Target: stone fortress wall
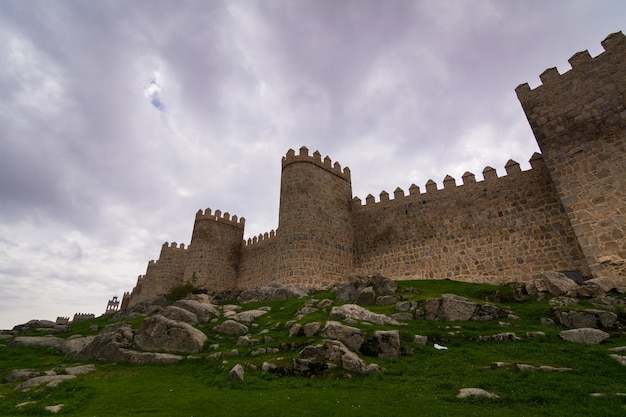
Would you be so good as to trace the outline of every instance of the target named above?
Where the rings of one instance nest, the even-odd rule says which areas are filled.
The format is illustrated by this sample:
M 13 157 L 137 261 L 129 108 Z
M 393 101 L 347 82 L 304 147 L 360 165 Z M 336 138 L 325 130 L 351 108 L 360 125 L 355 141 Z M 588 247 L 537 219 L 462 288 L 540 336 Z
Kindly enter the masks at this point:
M 506 164 L 507 175 L 499 177 L 493 167 L 484 168 L 482 181 L 467 171 L 458 186 L 454 178 L 446 176 L 441 190 L 431 179 L 423 192 L 413 184 L 407 194 L 398 187 L 391 198 L 387 192 L 381 192 L 378 201 L 370 194 L 364 201 L 352 196 L 350 170 L 302 146 L 298 153 L 290 149 L 283 158 L 278 228 L 246 241 L 243 237 L 245 219 L 209 210 L 197 212 L 190 245 L 164 244 L 158 261 L 150 261 L 145 275 L 139 277 L 135 288 L 124 296 L 123 307 L 164 294 L 173 286 L 187 282 L 209 290 L 242 289 L 268 285 L 273 282 L 319 289 L 348 279 L 353 275 L 379 273 L 391 279 L 449 279 L 495 283 L 526 279 L 545 271 L 572 271 L 584 277 L 605 277 L 626 279 L 626 229 L 626 37 L 619 31 L 601 42 L 606 51 L 592 59 L 586 51 L 575 54 L 570 60 L 573 69 L 561 75 L 554 67 L 541 74 L 542 85 L 532 90 L 527 84 L 520 85 L 516 91 L 542 152 L 530 158 L 531 169 L 523 171 L 515 160 Z

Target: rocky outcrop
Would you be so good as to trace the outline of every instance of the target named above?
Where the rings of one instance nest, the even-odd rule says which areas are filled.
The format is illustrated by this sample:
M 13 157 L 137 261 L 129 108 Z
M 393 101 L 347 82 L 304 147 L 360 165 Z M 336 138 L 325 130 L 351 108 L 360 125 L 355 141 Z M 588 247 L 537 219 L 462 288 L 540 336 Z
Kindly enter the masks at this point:
M 375 356 L 381 358 L 396 358 L 400 356 L 401 352 L 400 335 L 398 330 L 388 330 L 386 331 L 380 330 L 375 332 L 373 337 L 368 338 L 364 343 L 361 349 L 364 355 Z
M 184 300 L 179 300 L 174 303 L 173 306 L 182 308 L 192 313 L 196 316 L 198 323 L 207 323 L 212 319 L 220 316 L 221 315 L 219 311 L 216 306 L 209 303 L 199 301 L 191 299 L 182 299 Z
M 160 315 L 155 315 L 142 321 L 138 332 L 134 339 L 135 344 L 142 350 L 150 350 L 170 352 L 183 352 L 188 353 L 201 351 L 206 340 L 207 336 L 201 331 L 186 323 L 169 319 Z
M 388 324 L 399 325 L 398 321 L 383 314 L 374 313 L 362 307 L 355 304 L 345 304 L 340 306 L 336 306 L 332 308 L 329 317 L 336 320 L 344 320 L 348 319 L 358 321 L 362 321 L 377 324 Z
M 237 364 L 230 370 L 229 375 L 229 377 L 231 381 L 243 381 L 244 379 L 244 368 L 241 364 Z
M 214 327 L 213 326 L 213 330 L 219 333 L 230 335 L 244 335 L 248 333 L 248 327 L 245 325 L 234 320 L 227 320 L 222 323 Z
M 336 321 L 328 321 L 320 333 L 320 336 L 328 339 L 332 339 L 340 341 L 344 344 L 351 350 L 355 352 L 358 352 L 365 340 L 363 331 L 357 328 L 345 325 L 342 324 Z
M 246 290 L 240 293 L 237 299 L 238 303 L 260 302 L 271 301 L 285 300 L 304 297 L 308 295 L 308 291 L 306 289 L 299 287 L 292 287 L 284 286 L 281 284 L 276 283 L 271 286 Z
M 550 271 L 534 277 L 529 281 L 525 283 L 525 291 L 529 294 L 547 293 L 558 296 L 565 295 L 572 296 L 576 296 L 578 288 L 578 284 L 574 281 L 562 273 Z
M 17 348 L 27 346 L 40 346 L 51 347 L 55 348 L 60 349 L 63 344 L 65 340 L 61 338 L 52 336 L 33 336 L 29 337 L 25 336 L 18 336 L 13 339 L 6 347 L 13 348 Z
M 59 334 L 67 332 L 69 330 L 69 326 L 66 324 L 58 324 L 55 322 L 47 320 L 31 320 L 26 323 L 14 326 L 10 333 L 16 335 L 37 332 L 49 332 L 53 334 Z
M 338 284 L 334 287 L 337 301 L 344 302 L 354 302 L 361 305 L 376 305 L 376 297 L 393 295 L 397 290 L 397 285 L 394 281 L 378 275 L 366 277 L 356 277 L 346 283 Z M 358 301 L 361 297 L 361 302 Z M 366 302 L 367 304 L 362 304 Z
M 504 314 L 500 309 L 493 305 L 489 304 L 479 304 L 469 301 L 467 298 L 452 294 L 445 294 L 440 298 L 431 298 L 426 300 L 425 307 L 425 319 L 433 321 L 467 321 L 471 320 L 478 321 L 484 321 L 493 320 Z
M 618 317 L 615 313 L 603 310 L 589 309 L 584 310 L 573 310 L 567 311 L 555 310 L 555 314 L 562 325 L 570 329 L 581 328 L 610 329 L 614 328 L 616 326 Z
M 591 345 L 596 344 L 600 344 L 610 336 L 609 334 L 601 330 L 592 328 L 579 328 L 577 329 L 567 330 L 560 333 L 559 336 L 564 340 L 575 343 Z
M 325 340 L 322 344 L 307 346 L 299 352 L 298 358 L 294 360 L 294 371 L 307 375 L 314 375 L 329 368 L 329 362 L 347 371 L 362 374 L 369 374 L 381 372 L 382 368 L 376 364 L 367 364 L 354 352 L 349 349 L 341 342 L 334 340 Z

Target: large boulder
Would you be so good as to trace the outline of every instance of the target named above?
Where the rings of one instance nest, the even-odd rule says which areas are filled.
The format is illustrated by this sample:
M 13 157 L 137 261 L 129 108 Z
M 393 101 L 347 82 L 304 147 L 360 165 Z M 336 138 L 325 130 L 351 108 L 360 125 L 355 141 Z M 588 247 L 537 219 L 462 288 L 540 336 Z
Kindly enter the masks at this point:
M 356 300 L 356 304 L 364 306 L 371 306 L 376 305 L 376 294 L 373 287 L 369 286 L 361 290 L 358 295 Z
M 199 320 L 196 314 L 186 309 L 176 306 L 172 305 L 164 308 L 159 314 L 171 320 L 183 322 L 187 323 L 191 325 L 198 324 Z
M 245 325 L 234 320 L 225 320 L 224 322 L 214 327 L 213 326 L 213 330 L 217 332 L 229 335 L 243 335 L 248 333 L 248 327 Z
M 199 330 L 186 323 L 172 320 L 160 315 L 155 315 L 142 321 L 138 332 L 134 340 L 136 345 L 143 350 L 150 350 L 172 352 L 200 352 L 202 349 L 207 338 L 205 334 Z
M 320 333 L 320 336 L 325 338 L 338 340 L 345 344 L 352 351 L 358 352 L 365 339 L 363 331 L 354 327 L 344 325 L 336 321 L 328 321 Z
M 249 310 L 237 313 L 229 318 L 235 320 L 239 322 L 246 323 L 251 323 L 257 318 L 267 314 L 268 310 L 255 309 Z
M 610 336 L 609 334 L 601 330 L 592 328 L 580 328 L 563 331 L 559 335 L 562 339 L 567 341 L 581 344 L 585 344 L 589 345 L 600 344 Z
M 395 358 L 399 357 L 401 353 L 400 336 L 399 332 L 396 330 L 380 330 L 375 332 L 373 337 L 368 338 L 363 345 L 362 350 L 363 354 L 370 356 L 376 356 L 380 358 Z
M 375 364 L 367 364 L 355 353 L 350 350 L 342 343 L 336 340 L 325 340 L 321 345 L 309 345 L 299 352 L 299 358 L 294 360 L 294 369 L 298 372 L 305 374 L 314 374 L 321 370 L 328 369 L 327 361 L 333 363 L 348 371 L 363 374 L 368 374 L 380 372 L 382 368 Z
M 344 320 L 349 319 L 359 321 L 363 321 L 376 324 L 388 324 L 399 325 L 398 321 L 383 314 L 374 313 L 362 307 L 355 304 L 344 304 L 344 305 L 332 307 L 329 317 L 336 320 Z
M 94 340 L 96 336 L 86 336 L 84 337 L 79 337 L 68 339 L 61 345 L 61 351 L 65 354 L 71 357 L 75 357 L 88 345 Z
M 562 325 L 570 329 L 581 328 L 610 329 L 616 326 L 618 316 L 614 313 L 604 310 L 590 309 L 584 310 L 573 310 L 567 311 L 555 310 L 556 315 Z
M 493 305 L 489 304 L 478 304 L 470 301 L 466 298 L 453 294 L 445 294 L 440 298 L 431 298 L 426 300 L 425 307 L 425 319 L 433 321 L 482 321 L 493 320 L 499 317 L 501 313 L 500 309 Z
M 25 336 L 18 336 L 13 339 L 7 346 L 9 348 L 17 348 L 27 346 L 38 346 L 51 347 L 55 348 L 60 349 L 62 345 L 65 341 L 64 339 L 52 336 L 33 336 L 29 337 Z
M 353 278 L 348 282 L 335 285 L 333 288 L 336 294 L 336 300 L 342 302 L 357 302 L 360 293 L 367 287 L 372 287 L 375 295 L 384 296 L 394 294 L 397 290 L 397 285 L 394 281 L 379 275 L 373 275 L 375 276 L 364 277 L 358 276 Z
M 80 360 L 97 360 L 126 362 L 127 356 L 121 353 L 120 349 L 131 349 L 133 345 L 134 333 L 129 323 L 121 322 L 109 325 L 103 328 L 101 332 L 97 335 L 85 346 L 72 356 Z
M 558 296 L 565 295 L 572 296 L 576 296 L 579 285 L 574 281 L 562 273 L 553 271 L 547 271 L 539 275 L 534 277 L 529 281 L 525 283 L 525 289 L 528 294 L 547 293 Z
M 305 297 L 309 294 L 306 289 L 299 287 L 290 287 L 275 283 L 271 286 L 268 287 L 256 288 L 243 291 L 237 298 L 237 301 L 242 304 L 252 302 L 277 301 Z
M 34 319 L 36 320 L 31 320 L 26 323 L 15 326 L 13 328 L 11 331 L 12 334 L 23 334 L 37 332 L 49 332 L 53 334 L 58 334 L 67 332 L 69 330 L 69 326 L 66 324 L 58 324 L 55 322 L 47 320 L 38 320 Z
M 177 300 L 173 305 L 177 307 L 180 307 L 191 312 L 195 314 L 197 318 L 199 323 L 207 323 L 212 319 L 220 316 L 220 312 L 215 305 L 208 303 L 190 299 Z

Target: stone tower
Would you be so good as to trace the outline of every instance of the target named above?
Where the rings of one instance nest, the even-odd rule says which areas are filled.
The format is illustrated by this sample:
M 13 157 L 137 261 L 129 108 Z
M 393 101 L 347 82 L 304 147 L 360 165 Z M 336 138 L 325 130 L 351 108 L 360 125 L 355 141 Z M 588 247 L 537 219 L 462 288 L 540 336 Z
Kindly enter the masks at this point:
M 306 147 L 302 147 L 297 155 L 290 149 L 282 160 L 282 168 L 278 235 L 281 248 L 278 257 L 278 281 L 288 285 L 299 285 L 307 287 L 322 287 L 348 279 L 354 268 L 354 235 L 352 227 L 351 210 L 352 191 L 350 173 L 348 167 L 342 170 L 339 163 L 332 164 L 330 158 L 321 159 L 321 155 L 317 152 L 310 156 Z
M 187 258 L 183 282 L 189 282 L 198 287 L 219 290 L 234 288 L 237 284 L 240 250 L 243 238 L 245 218 L 238 219 L 236 215 L 231 218 L 229 213 L 222 214 L 220 209 L 211 214 L 211 209 L 206 209 L 204 214 L 200 209 L 196 214 L 191 242 L 187 250 Z
M 626 165 L 624 159 L 626 148 L 626 38 L 621 31 L 608 36 L 602 43 L 605 51 L 593 59 L 587 51 L 575 53 L 570 59 L 572 70 L 560 75 L 556 68 L 549 68 L 540 77 L 543 84 L 533 90 L 526 84 L 519 85 L 516 91 L 543 155 L 559 197 L 566 210 L 583 253 L 594 277 L 626 277 Z

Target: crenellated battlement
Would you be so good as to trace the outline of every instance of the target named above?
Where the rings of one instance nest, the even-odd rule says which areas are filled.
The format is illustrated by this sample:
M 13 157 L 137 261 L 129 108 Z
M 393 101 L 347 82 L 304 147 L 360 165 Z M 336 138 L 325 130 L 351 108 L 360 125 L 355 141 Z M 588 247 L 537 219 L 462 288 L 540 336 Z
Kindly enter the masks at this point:
M 267 243 L 271 241 L 274 241 L 277 235 L 278 231 L 273 229 L 269 232 L 261 233 L 257 236 L 249 238 L 243 242 L 244 247 L 250 247 L 261 244 Z
M 239 218 L 235 215 L 231 217 L 231 215 L 227 212 L 222 214 L 221 210 L 216 210 L 213 214 L 211 208 L 207 208 L 203 211 L 201 210 L 197 210 L 195 218 L 197 220 L 213 220 L 217 222 L 241 228 L 243 229 L 245 226 L 245 218 Z
M 572 55 L 568 61 L 571 65 L 571 69 L 561 74 L 556 67 L 546 69 L 539 77 L 542 84 L 533 89 L 531 89 L 528 83 L 520 84 L 515 90 L 519 99 L 523 102 L 531 97 L 535 94 L 540 94 L 545 87 L 553 87 L 558 84 L 565 84 L 557 88 L 563 88 L 570 82 L 572 78 L 582 76 L 580 75 L 588 76 L 589 71 L 601 71 L 606 70 L 605 66 L 608 64 L 618 64 L 626 59 L 626 36 L 620 31 L 609 35 L 600 43 L 605 50 L 593 59 L 587 50 L 580 51 Z
M 360 197 L 353 197 L 352 202 L 353 208 L 359 208 L 374 204 L 402 202 L 418 199 L 427 198 L 434 194 L 441 193 L 453 192 L 467 186 L 492 186 L 494 181 L 503 180 L 510 181 L 515 180 L 518 175 L 530 172 L 535 169 L 546 169 L 542 157 L 540 153 L 534 153 L 529 162 L 532 167 L 528 170 L 522 171 L 519 163 L 511 159 L 506 163 L 505 167 L 506 175 L 502 176 L 498 176 L 496 170 L 489 166 L 485 167 L 482 172 L 483 177 L 483 181 L 477 181 L 475 174 L 469 172 L 465 172 L 462 177 L 462 184 L 457 184 L 456 179 L 449 175 L 446 175 L 443 181 L 443 187 L 439 188 L 436 182 L 431 179 L 425 184 L 425 192 L 421 192 L 419 187 L 413 184 L 409 187 L 409 194 L 405 195 L 404 189 L 397 187 L 394 191 L 392 200 L 388 192 L 383 190 L 379 195 L 379 201 L 371 194 L 367 194 L 364 205 Z
M 253 288 L 277 283 L 322 289 L 357 275 L 381 274 L 391 279 L 450 279 L 497 284 L 514 280 L 523 281 L 547 271 L 579 271 L 584 278 L 606 277 L 626 279 L 626 210 L 626 163 L 626 37 L 619 31 L 603 40 L 604 52 L 592 58 L 586 50 L 575 54 L 569 60 L 572 68 L 562 74 L 554 67 L 540 74 L 541 85 L 531 90 L 527 83 L 515 89 L 542 153 L 533 153 L 528 170 L 522 170 L 518 161 L 507 160 L 502 176 L 490 165 L 482 169 L 482 180 L 470 171 L 457 178 L 446 174 L 439 185 L 430 178 L 421 190 L 417 185 L 367 195 L 364 201 L 352 195 L 351 170 L 303 146 L 297 152 L 290 148 L 282 159 L 278 228 L 244 240 L 245 219 L 219 211 L 201 210 L 196 213 L 190 245 L 164 242 L 159 259 L 150 261 L 145 275 L 139 276 L 131 294 L 124 293 L 122 308 L 165 294 L 175 286 L 188 282 L 210 291 Z
M 283 169 L 291 164 L 299 162 L 304 162 L 311 163 L 349 182 L 351 181 L 351 176 L 350 169 L 346 166 L 342 171 L 341 166 L 337 161 L 333 164 L 331 159 L 327 155 L 322 161 L 321 154 L 316 150 L 311 157 L 308 152 L 309 152 L 308 147 L 302 146 L 297 155 L 293 149 L 289 149 L 286 155 L 282 159 L 282 165 Z

